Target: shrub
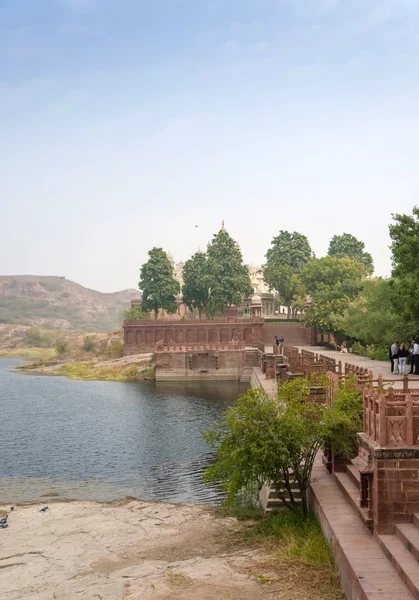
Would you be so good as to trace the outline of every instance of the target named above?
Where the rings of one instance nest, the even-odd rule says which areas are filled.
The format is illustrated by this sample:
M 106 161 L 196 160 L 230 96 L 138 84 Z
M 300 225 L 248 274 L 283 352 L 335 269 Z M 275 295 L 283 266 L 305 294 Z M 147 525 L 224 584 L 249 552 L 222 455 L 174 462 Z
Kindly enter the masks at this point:
M 109 355 L 109 358 L 115 359 L 123 357 L 124 351 L 124 343 L 121 341 L 117 340 L 113 340 L 108 346 L 107 344 L 106 353 L 108 357 Z
M 42 332 L 38 327 L 32 326 L 26 333 L 27 341 L 30 346 L 41 347 L 50 347 L 52 343 L 52 339 L 50 335 Z
M 96 344 L 94 338 L 91 336 L 86 336 L 84 339 L 83 345 L 82 347 L 85 352 L 92 352 L 96 349 Z
M 352 449 L 354 424 L 352 398 L 342 397 L 341 401 L 328 405 L 308 400 L 311 381 L 300 378 L 278 386 L 277 398 L 270 397 L 261 390 L 250 390 L 240 397 L 237 402 L 224 413 L 224 420 L 202 434 L 215 453 L 216 461 L 205 470 L 204 481 L 209 482 L 215 480 L 220 482 L 229 499 L 233 500 L 244 489 L 250 489 L 257 483 L 259 489 L 268 482 L 272 483 L 278 497 L 289 510 L 300 511 L 300 505 L 294 494 L 296 487 L 300 493 L 303 515 L 308 515 L 307 491 L 310 484 L 312 467 L 318 450 L 328 441 L 342 456 L 351 455 Z
M 61 356 L 67 353 L 69 348 L 69 345 L 65 338 L 60 337 L 62 338 L 58 338 L 55 342 L 55 346 L 56 352 L 58 356 Z

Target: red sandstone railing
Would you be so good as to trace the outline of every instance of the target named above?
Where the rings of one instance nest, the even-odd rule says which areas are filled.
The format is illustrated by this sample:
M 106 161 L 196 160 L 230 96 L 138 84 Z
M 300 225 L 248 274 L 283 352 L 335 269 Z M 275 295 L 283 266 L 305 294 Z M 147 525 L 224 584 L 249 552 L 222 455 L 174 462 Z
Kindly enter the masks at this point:
M 381 447 L 419 447 L 419 390 L 407 392 L 396 391 L 391 388 L 385 393 L 369 388 L 364 389 L 364 436 L 373 443 Z
M 245 350 L 245 342 L 210 342 L 188 343 L 170 343 L 166 344 L 159 341 L 156 345 L 156 352 L 184 352 L 201 351 L 224 350 Z
M 145 327 L 150 325 L 159 325 L 166 326 L 169 324 L 173 326 L 177 324 L 198 325 L 211 324 L 215 323 L 219 324 L 224 323 L 263 323 L 265 319 L 257 317 L 243 318 L 245 317 L 224 317 L 226 318 L 201 319 L 161 319 L 129 320 L 124 320 L 124 326 L 133 326 L 141 325 Z
M 288 359 L 291 373 L 296 374 L 302 374 L 307 377 L 314 373 L 326 374 L 330 372 L 338 374 L 341 378 L 351 374 L 356 376 L 360 384 L 369 382 L 372 377 L 372 375 L 367 368 L 347 362 L 343 364 L 339 359 L 339 361 L 331 357 L 303 349 L 299 350 L 298 348 L 291 346 L 284 346 L 283 353 Z
M 156 351 L 162 351 L 164 348 L 165 340 L 163 339 L 157 342 L 156 343 Z

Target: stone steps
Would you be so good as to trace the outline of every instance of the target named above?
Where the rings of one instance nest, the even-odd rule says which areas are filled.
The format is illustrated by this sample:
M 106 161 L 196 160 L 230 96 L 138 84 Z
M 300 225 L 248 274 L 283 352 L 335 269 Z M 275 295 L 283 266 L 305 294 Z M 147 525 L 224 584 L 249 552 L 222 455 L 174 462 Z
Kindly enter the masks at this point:
M 419 564 L 412 554 L 407 548 L 405 544 L 397 535 L 375 535 L 378 541 L 382 550 L 398 574 L 401 579 L 415 599 L 419 600 Z
M 415 514 L 411 523 L 404 523 L 396 524 L 395 529 L 395 534 L 391 535 L 375 535 L 384 553 L 403 581 L 415 599 L 419 600 L 419 515 Z
M 351 506 L 355 509 L 363 523 L 368 527 L 372 527 L 372 518 L 369 517 L 368 508 L 360 507 L 360 493 L 359 486 L 354 482 L 353 475 L 350 475 L 346 472 L 335 472 L 334 477 L 339 487 L 346 497 Z
M 240 383 L 249 383 L 251 380 L 252 375 L 254 367 L 244 367 L 240 379 Z
M 396 534 L 399 539 L 403 542 L 407 549 L 418 562 L 419 560 L 419 530 L 414 523 L 407 523 L 403 524 L 396 524 Z
M 358 487 L 358 491 L 360 488 L 360 484 L 361 478 L 359 470 L 356 466 L 352 464 L 348 464 L 347 466 L 346 464 L 346 472 L 352 480 L 354 484 Z
M 320 521 L 324 534 L 331 543 L 342 578 L 342 582 L 347 598 L 351 600 L 411 600 L 418 597 L 409 590 L 394 564 L 388 559 L 389 553 L 385 551 L 377 536 L 373 535 L 360 521 L 358 511 L 348 499 L 347 486 L 352 492 L 353 501 L 358 488 L 348 473 L 337 473 L 333 476 L 325 469 L 319 456 L 313 470 L 313 482 L 311 486 L 312 505 Z M 413 562 L 409 561 L 411 568 Z M 386 536 L 392 538 L 397 536 Z

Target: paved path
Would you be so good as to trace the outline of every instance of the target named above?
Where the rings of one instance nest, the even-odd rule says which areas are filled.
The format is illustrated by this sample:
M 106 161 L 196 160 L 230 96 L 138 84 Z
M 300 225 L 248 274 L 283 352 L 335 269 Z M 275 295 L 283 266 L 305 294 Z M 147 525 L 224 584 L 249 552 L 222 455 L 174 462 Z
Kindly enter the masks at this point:
M 402 377 L 395 374 L 391 374 L 390 367 L 390 361 L 382 361 L 374 360 L 364 357 L 352 354 L 329 350 L 319 346 L 298 346 L 298 348 L 317 353 L 333 358 L 338 361 L 342 361 L 343 365 L 346 362 L 363 367 L 365 367 L 369 370 L 371 370 L 375 379 L 382 373 L 384 380 L 394 381 L 394 387 L 398 388 L 402 387 Z M 414 376 L 409 374 L 409 388 L 419 388 L 419 376 Z M 409 365 L 407 369 L 411 369 Z

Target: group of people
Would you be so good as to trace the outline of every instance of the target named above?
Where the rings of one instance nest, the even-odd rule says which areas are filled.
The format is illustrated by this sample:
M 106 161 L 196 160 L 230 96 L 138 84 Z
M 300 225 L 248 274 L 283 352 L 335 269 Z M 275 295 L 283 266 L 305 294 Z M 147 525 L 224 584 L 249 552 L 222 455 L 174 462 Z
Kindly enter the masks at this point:
M 389 348 L 389 357 L 391 364 L 391 373 L 397 373 L 403 376 L 406 372 L 406 366 L 409 358 L 410 360 L 410 374 L 419 375 L 419 345 L 416 341 L 412 341 L 410 347 L 403 343 L 399 344 L 396 340 Z

